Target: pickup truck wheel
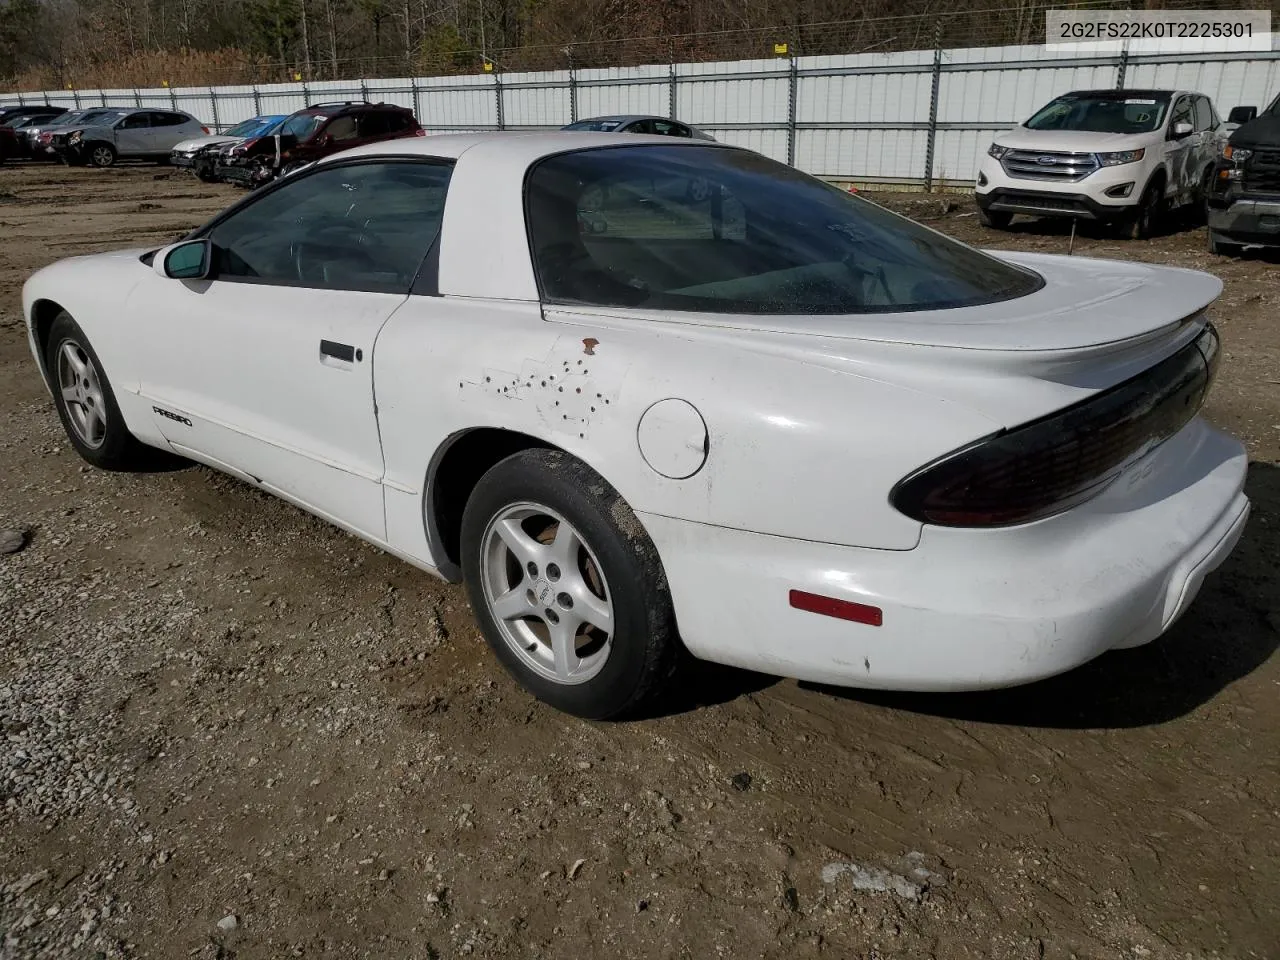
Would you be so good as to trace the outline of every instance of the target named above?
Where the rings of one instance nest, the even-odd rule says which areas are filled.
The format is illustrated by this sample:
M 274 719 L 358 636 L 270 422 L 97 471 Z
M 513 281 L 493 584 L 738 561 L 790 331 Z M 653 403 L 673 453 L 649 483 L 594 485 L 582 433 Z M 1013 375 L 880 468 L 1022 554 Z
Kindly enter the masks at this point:
M 1208 252 L 1213 255 L 1226 256 L 1239 256 L 1243 251 L 1244 245 L 1221 240 L 1216 236 L 1212 230 L 1208 230 Z
M 93 143 L 86 149 L 86 155 L 91 165 L 101 168 L 113 166 L 117 156 L 115 148 L 110 143 Z
M 633 712 L 662 692 L 677 666 L 681 650 L 667 581 L 654 545 L 620 494 L 582 462 L 560 451 L 526 450 L 499 462 L 480 479 L 468 500 L 462 518 L 461 545 L 463 574 L 471 603 L 489 645 L 508 672 L 532 695 L 567 713 L 590 719 L 608 719 Z
M 978 214 L 980 222 L 985 226 L 996 229 L 1007 229 L 1011 223 L 1013 214 L 1006 211 L 995 211 L 985 210 L 979 207 Z

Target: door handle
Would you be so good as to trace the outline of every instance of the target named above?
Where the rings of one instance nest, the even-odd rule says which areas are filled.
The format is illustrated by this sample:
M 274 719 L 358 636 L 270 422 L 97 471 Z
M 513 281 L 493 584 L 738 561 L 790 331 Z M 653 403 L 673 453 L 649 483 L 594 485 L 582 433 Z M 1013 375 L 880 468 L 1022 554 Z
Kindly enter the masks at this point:
M 320 342 L 320 354 L 322 361 L 324 357 L 330 357 L 347 363 L 351 363 L 362 360 L 363 354 L 362 350 L 356 348 L 352 345 L 323 339 Z

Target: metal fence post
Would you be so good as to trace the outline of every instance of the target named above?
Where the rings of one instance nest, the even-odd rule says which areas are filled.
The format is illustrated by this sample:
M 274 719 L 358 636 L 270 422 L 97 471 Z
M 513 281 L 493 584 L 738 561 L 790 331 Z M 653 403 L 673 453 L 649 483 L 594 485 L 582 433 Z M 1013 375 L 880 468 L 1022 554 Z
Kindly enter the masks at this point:
M 935 151 L 936 145 L 938 105 L 939 100 L 942 57 L 941 36 L 941 23 L 935 29 L 934 55 L 932 71 L 932 80 L 926 151 L 925 191 L 931 193 L 933 188 Z
M 99 89 L 98 93 L 101 100 L 101 105 L 106 108 L 107 105 L 107 98 L 104 90 Z
M 796 153 L 797 115 L 798 75 L 797 52 L 794 46 L 794 38 L 790 51 L 788 74 L 788 109 L 787 132 L 787 164 L 794 166 Z
M 169 94 L 172 110 L 177 111 L 177 99 L 175 90 L 170 85 L 169 90 Z
M 504 96 L 502 80 L 500 72 L 494 72 L 494 83 L 496 106 L 496 113 L 497 127 L 499 131 L 505 130 Z
M 21 90 L 17 94 L 18 98 L 18 102 L 20 106 L 25 106 L 24 100 L 24 96 Z
M 576 73 L 574 65 L 572 46 L 567 49 L 567 54 L 569 65 L 570 123 L 578 121 L 577 104 L 577 86 Z
M 677 71 L 673 44 L 669 41 L 668 45 L 669 77 L 668 97 L 669 105 L 669 117 L 674 120 L 677 116 L 678 100 L 678 88 Z
M 302 90 L 304 98 L 304 103 L 306 107 L 311 107 L 311 102 L 310 91 L 307 82 L 303 80 L 302 85 Z
M 419 89 L 416 77 L 410 77 L 410 87 L 413 100 L 413 113 L 421 126 L 422 120 L 420 111 L 421 107 L 419 96 Z
M 252 92 L 254 105 L 254 116 L 262 116 L 261 110 L 260 93 L 257 84 L 254 84 Z
M 212 120 L 215 133 L 221 133 L 221 127 L 218 110 L 218 92 L 216 87 L 209 87 L 212 111 Z
M 1127 39 L 1122 45 L 1117 65 L 1117 73 L 1116 90 L 1124 89 L 1129 55 Z
M 81 100 L 78 88 L 74 88 L 72 92 L 73 92 L 73 99 L 76 109 L 79 110 L 81 109 Z
M 366 81 L 362 78 L 360 82 L 360 89 L 361 97 L 363 102 L 369 102 L 369 95 Z
M 135 87 L 134 90 L 134 97 L 135 107 L 140 108 L 142 107 L 140 93 L 139 89 Z

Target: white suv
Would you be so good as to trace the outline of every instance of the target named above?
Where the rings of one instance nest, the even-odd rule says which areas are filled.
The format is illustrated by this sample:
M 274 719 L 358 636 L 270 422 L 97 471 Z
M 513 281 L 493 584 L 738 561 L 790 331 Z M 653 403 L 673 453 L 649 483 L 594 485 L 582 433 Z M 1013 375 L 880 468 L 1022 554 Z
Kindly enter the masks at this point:
M 1092 219 L 1114 224 L 1125 237 L 1148 237 L 1163 214 L 1173 207 L 1202 201 L 1213 170 L 1223 126 L 1208 96 L 1194 92 L 1162 90 L 1094 90 L 1070 92 L 1053 100 L 1022 124 L 996 137 L 981 165 L 974 192 L 981 220 L 990 227 L 1005 228 L 1015 214 Z

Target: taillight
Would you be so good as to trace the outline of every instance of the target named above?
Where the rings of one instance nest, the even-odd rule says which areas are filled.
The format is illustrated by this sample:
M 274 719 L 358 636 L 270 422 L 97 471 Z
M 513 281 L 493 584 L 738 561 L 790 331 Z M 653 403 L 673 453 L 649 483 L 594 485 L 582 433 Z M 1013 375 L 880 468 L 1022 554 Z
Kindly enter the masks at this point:
M 414 136 L 419 137 L 423 137 L 427 135 L 427 132 L 422 128 L 420 127 L 415 131 Z
M 1101 493 L 1128 465 L 1180 430 L 1198 412 L 1217 370 L 1219 344 L 1217 332 L 1210 323 L 1196 341 L 1143 373 L 1086 400 L 1037 421 L 983 438 L 918 470 L 895 486 L 889 497 L 893 506 L 908 516 L 925 523 L 957 527 L 994 527 L 1026 523 L 1065 511 Z
M 202 131 L 205 135 L 209 135 L 210 131 L 208 127 L 202 125 L 201 127 Z

